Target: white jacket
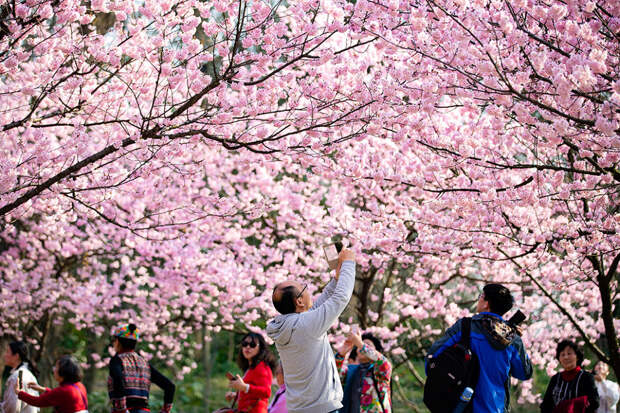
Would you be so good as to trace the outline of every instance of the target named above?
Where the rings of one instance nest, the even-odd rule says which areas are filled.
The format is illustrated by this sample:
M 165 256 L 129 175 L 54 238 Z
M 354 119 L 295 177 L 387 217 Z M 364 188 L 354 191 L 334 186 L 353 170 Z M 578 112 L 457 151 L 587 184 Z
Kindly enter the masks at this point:
M 6 382 L 3 399 L 0 403 L 0 413 L 39 413 L 39 408 L 31 406 L 20 400 L 18 398 L 15 392 L 15 385 L 18 379 L 18 372 L 22 370 L 24 390 L 30 394 L 38 396 L 38 393 L 34 390 L 26 388 L 26 384 L 32 382 L 37 383 L 37 380 L 28 368 L 26 363 L 23 363 L 12 371 Z
M 595 381 L 600 400 L 600 405 L 596 413 L 616 413 L 616 405 L 620 397 L 620 390 L 618 384 L 612 381 L 608 380 L 604 380 L 603 382 Z

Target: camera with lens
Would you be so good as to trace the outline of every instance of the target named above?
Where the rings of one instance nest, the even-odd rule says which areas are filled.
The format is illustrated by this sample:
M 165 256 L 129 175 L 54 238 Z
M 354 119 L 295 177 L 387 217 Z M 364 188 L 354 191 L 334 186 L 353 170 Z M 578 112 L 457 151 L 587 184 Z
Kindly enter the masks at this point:
M 519 310 L 517 310 L 512 316 L 511 318 L 507 320 L 507 323 L 513 327 L 514 328 L 518 327 L 523 321 L 527 318 L 525 314 Z

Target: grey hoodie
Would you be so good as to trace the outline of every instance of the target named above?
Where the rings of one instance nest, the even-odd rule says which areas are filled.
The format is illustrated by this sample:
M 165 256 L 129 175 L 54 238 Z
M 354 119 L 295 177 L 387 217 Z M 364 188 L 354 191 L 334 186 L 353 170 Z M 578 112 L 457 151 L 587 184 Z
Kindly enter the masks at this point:
M 331 280 L 309 311 L 302 313 L 281 314 L 268 323 L 266 330 L 268 336 L 274 340 L 282 362 L 286 392 L 287 410 L 292 413 L 327 413 L 341 408 L 343 393 L 332 349 L 327 337 L 327 331 L 334 323 L 347 305 L 352 295 L 355 279 L 355 261 L 345 261 L 342 265 L 338 282 Z

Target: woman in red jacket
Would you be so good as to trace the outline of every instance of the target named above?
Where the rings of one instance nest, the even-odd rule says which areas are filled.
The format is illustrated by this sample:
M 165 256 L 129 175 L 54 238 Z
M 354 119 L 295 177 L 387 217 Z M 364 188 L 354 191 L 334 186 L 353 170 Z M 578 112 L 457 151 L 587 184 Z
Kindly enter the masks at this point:
M 26 383 L 28 387 L 43 393 L 39 396 L 32 396 L 16 386 L 15 390 L 19 399 L 30 405 L 37 407 L 54 407 L 54 413 L 86 413 L 88 408 L 87 395 L 86 389 L 80 381 L 82 376 L 81 369 L 75 359 L 72 356 L 66 355 L 60 358 L 56 363 L 53 369 L 54 378 L 60 385 L 53 389 L 45 388 L 34 383 Z
M 230 380 L 229 387 L 236 390 L 236 394 L 231 392 L 227 393 L 226 397 L 229 401 L 237 396 L 237 408 L 239 412 L 256 413 L 267 413 L 268 401 L 271 394 L 272 377 L 272 370 L 275 366 L 275 358 L 268 348 L 264 339 L 261 334 L 250 332 L 242 339 L 238 359 L 238 365 L 244 373 L 243 378 L 238 375 Z

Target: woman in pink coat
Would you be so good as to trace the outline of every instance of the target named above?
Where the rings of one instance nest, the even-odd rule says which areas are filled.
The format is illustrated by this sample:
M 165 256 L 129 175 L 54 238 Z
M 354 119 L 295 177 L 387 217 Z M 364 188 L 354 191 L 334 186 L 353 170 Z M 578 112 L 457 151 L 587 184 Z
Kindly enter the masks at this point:
M 286 402 L 286 394 L 285 396 L 286 387 L 284 382 L 284 378 L 282 366 L 281 361 L 276 368 L 275 373 L 277 383 L 279 387 L 273 399 L 270 404 L 268 409 L 268 413 L 287 413 Z

